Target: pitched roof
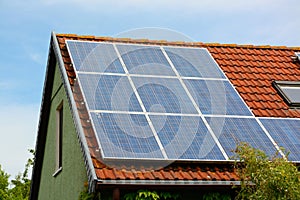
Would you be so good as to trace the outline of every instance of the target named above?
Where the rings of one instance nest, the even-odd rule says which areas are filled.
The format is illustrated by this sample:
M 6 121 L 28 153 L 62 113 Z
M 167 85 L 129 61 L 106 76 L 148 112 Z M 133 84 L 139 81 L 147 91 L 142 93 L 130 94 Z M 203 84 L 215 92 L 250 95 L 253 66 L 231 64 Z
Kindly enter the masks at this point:
M 193 43 L 175 42 L 140 40 L 122 39 L 103 37 L 83 36 L 64 34 L 55 35 L 58 40 L 61 53 L 68 76 L 70 84 L 74 86 L 74 82 L 75 74 L 72 66 L 70 57 L 66 48 L 66 40 L 103 41 L 147 44 L 172 45 L 202 47 L 207 48 L 222 69 L 255 115 L 259 117 L 300 117 L 300 109 L 290 109 L 272 86 L 272 81 L 296 81 L 300 80 L 300 64 L 292 61 L 296 51 L 300 51 L 300 48 L 278 47 L 270 46 L 237 45 L 233 44 L 229 45 L 217 44 Z M 95 138 L 95 134 L 89 123 L 85 123 L 88 118 L 86 108 L 81 103 L 81 95 L 75 92 L 79 90 L 74 89 L 74 95 L 83 125 L 85 134 L 92 158 L 93 163 L 97 177 L 102 180 L 112 180 L 116 179 L 125 180 L 187 180 L 204 180 L 227 181 L 238 180 L 236 173 L 232 169 L 228 169 L 228 165 L 226 166 L 211 168 L 202 165 L 180 167 L 180 165 L 171 165 L 167 168 L 159 170 L 146 171 L 137 171 L 133 169 L 115 169 L 105 165 L 100 162 L 102 156 L 95 150 L 99 147 Z
M 164 45 L 203 47 L 207 48 L 213 57 L 235 87 L 248 106 L 257 117 L 275 117 L 300 118 L 300 110 L 290 108 L 283 100 L 272 85 L 273 81 L 300 81 L 300 64 L 293 61 L 292 57 L 295 55 L 295 52 L 300 51 L 300 47 L 293 48 L 289 47 L 241 45 L 230 44 L 204 43 L 193 43 L 159 41 L 122 39 L 106 37 L 82 36 L 71 34 L 56 34 L 52 39 L 57 42 L 57 50 L 67 76 L 69 84 L 72 90 L 71 92 L 73 96 L 81 123 L 84 136 L 88 150 L 85 156 L 91 158 L 86 160 L 95 173 L 91 176 L 105 183 L 117 183 L 113 181 L 119 181 L 119 183 L 127 183 L 128 180 L 137 181 L 144 180 L 153 181 L 158 180 L 165 181 L 167 185 L 170 181 L 182 181 L 182 184 L 186 184 L 184 181 L 194 181 L 192 184 L 202 184 L 206 181 L 207 184 L 223 182 L 238 181 L 238 177 L 233 168 L 232 163 L 182 163 L 176 162 L 164 168 L 157 170 L 138 170 L 134 168 L 126 167 L 117 169 L 106 165 L 101 162 L 101 157 L 94 130 L 89 122 L 88 111 L 83 103 L 83 98 L 80 90 L 75 83 L 76 75 L 68 52 L 66 46 L 66 40 L 98 41 Z

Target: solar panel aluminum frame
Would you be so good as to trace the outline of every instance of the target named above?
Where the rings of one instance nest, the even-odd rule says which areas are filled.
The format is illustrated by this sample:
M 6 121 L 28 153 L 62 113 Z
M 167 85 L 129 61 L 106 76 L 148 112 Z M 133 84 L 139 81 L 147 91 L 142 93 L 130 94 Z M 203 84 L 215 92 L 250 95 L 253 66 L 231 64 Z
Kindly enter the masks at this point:
M 300 89 L 300 81 L 273 81 L 272 83 L 273 87 L 277 90 L 279 94 L 283 99 L 287 105 L 288 105 L 292 108 L 300 108 L 300 101 L 298 102 L 292 101 L 288 96 L 283 90 L 281 87 L 287 86 L 288 87 L 296 87 Z

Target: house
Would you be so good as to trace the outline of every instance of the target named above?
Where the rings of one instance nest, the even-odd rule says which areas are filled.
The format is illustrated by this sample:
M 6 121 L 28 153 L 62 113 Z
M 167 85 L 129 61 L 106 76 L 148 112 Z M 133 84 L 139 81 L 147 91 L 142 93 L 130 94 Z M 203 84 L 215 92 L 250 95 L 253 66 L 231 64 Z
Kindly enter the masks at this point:
M 118 200 L 127 193 L 142 189 L 180 193 L 186 199 L 197 199 L 206 192 L 213 191 L 235 195 L 231 185 L 240 185 L 239 179 L 233 167 L 232 152 L 238 142 L 244 141 L 271 154 L 282 146 L 291 152 L 289 159 L 294 162 L 300 162 L 300 55 L 300 47 L 242 45 L 192 42 L 175 42 L 125 39 L 53 33 L 51 38 L 36 147 L 35 164 L 33 170 L 30 199 L 77 199 L 86 186 L 90 192 L 100 192 L 103 199 Z

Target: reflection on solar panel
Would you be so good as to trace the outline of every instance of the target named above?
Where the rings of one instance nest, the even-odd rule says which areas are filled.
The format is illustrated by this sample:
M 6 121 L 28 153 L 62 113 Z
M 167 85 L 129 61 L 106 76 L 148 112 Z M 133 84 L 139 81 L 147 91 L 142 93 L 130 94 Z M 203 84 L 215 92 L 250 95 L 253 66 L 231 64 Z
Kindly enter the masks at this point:
M 152 112 L 175 113 L 192 113 L 196 114 L 197 112 L 191 101 L 182 86 L 178 79 L 157 78 L 151 77 L 153 78 L 145 77 L 132 77 L 132 80 L 138 92 L 145 107 L 148 112 Z
M 103 43 L 81 42 L 68 41 L 68 47 L 71 54 L 72 59 L 77 71 L 94 72 L 103 72 L 120 73 L 124 73 L 124 71 L 112 44 Z
M 100 75 L 98 74 L 80 74 L 79 72 L 78 76 L 88 104 L 89 105 L 89 109 L 94 110 L 107 110 L 130 111 L 142 111 L 137 99 L 132 88 L 131 87 L 127 77 L 123 76 Z M 124 99 L 129 100 L 124 102 Z
M 264 151 L 269 155 L 273 155 L 276 151 L 276 149 L 272 143 L 263 130 L 257 122 L 255 118 L 240 118 L 208 117 L 207 120 L 213 130 L 215 134 L 219 139 L 220 142 L 229 156 L 233 156 L 233 151 L 236 146 L 241 142 L 246 142 L 255 148 L 260 149 Z
M 299 136 L 296 144 L 292 143 L 293 140 L 284 140 L 280 133 L 293 137 L 297 137 L 296 132 L 300 130 L 298 123 L 277 122 L 271 127 L 272 120 L 268 121 L 261 120 L 269 131 L 271 135 L 262 127 L 230 83 L 206 49 L 200 48 L 145 45 L 95 42 L 67 41 L 67 45 L 77 76 L 77 83 L 81 89 L 97 137 L 100 150 L 104 159 L 130 159 L 181 160 L 227 160 L 233 155 L 232 151 L 238 143 L 242 141 L 250 143 L 254 147 L 264 150 L 270 155 L 276 151 L 274 140 L 284 147 L 295 144 L 287 149 L 295 152 L 290 156 L 294 160 L 299 160 Z M 293 128 L 280 130 L 279 126 L 285 127 L 285 125 Z
M 203 114 L 226 115 L 246 115 L 250 116 L 252 115 L 248 108 L 242 100 L 234 90 L 228 81 L 213 80 L 184 80 L 187 86 L 192 95 Z
M 163 157 L 162 153 L 148 124 L 146 118 L 142 115 L 122 114 L 100 113 L 96 114 L 91 112 L 92 119 L 98 134 L 98 137 L 101 138 L 100 142 L 104 156 L 106 157 L 135 158 L 158 158 L 162 159 Z
M 164 75 L 175 76 L 175 74 L 163 53 L 159 47 L 148 46 L 134 45 L 116 45 L 123 60 L 130 74 L 134 74 L 157 75 Z
M 224 157 L 215 142 L 204 123 L 200 117 L 176 116 L 154 115 L 150 115 L 150 118 L 161 142 L 167 154 L 169 159 L 193 159 L 200 160 L 198 159 L 207 160 L 224 160 Z
M 178 48 L 164 47 L 164 48 L 166 52 L 176 69 L 180 74 L 183 77 L 194 77 L 215 78 L 225 78 L 222 72 L 218 66 L 211 57 L 206 49 L 194 48 Z
M 268 119 L 260 118 L 260 120 L 269 133 L 278 145 L 282 147 L 288 152 L 290 152 L 288 158 L 289 160 L 294 161 L 300 161 L 300 120 L 298 119 Z

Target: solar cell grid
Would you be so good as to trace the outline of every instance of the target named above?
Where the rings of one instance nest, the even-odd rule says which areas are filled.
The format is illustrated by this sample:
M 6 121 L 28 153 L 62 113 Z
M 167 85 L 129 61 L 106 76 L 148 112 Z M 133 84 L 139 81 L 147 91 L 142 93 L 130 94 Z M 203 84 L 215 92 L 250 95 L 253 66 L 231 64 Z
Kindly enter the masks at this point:
M 255 118 L 233 118 L 225 117 L 227 118 L 221 117 L 206 117 L 207 120 L 215 135 L 216 135 L 223 147 L 229 157 L 231 157 L 235 154 L 233 152 L 235 147 L 241 142 L 246 142 L 255 148 L 261 149 L 267 153 L 267 155 L 273 155 L 276 151 L 275 147 L 265 133 L 262 128 L 257 122 Z
M 92 72 L 103 73 L 107 72 L 112 73 L 124 73 L 124 71 L 120 61 L 116 52 L 112 44 L 105 43 L 85 42 L 81 42 L 67 41 L 68 48 L 71 54 L 72 59 L 75 67 L 77 71 L 88 72 Z
M 109 75 L 89 74 L 78 74 L 81 86 L 87 101 L 90 110 L 104 110 L 127 111 L 138 111 L 142 112 L 142 109 L 126 76 L 113 76 Z
M 165 50 L 168 56 L 177 70 L 181 76 L 186 77 L 193 77 L 216 78 L 225 78 L 225 77 L 222 72 L 218 66 L 213 60 L 206 49 L 194 48 L 180 48 L 168 47 L 164 47 Z
M 216 144 L 204 123 L 200 117 L 173 116 L 150 115 L 150 118 L 161 142 L 167 154 L 169 159 L 180 159 L 197 160 L 201 159 L 206 160 L 224 160 L 224 157 L 221 152 L 218 148 Z
M 260 118 L 260 120 L 269 133 L 275 141 L 279 146 L 284 148 L 289 154 L 288 159 L 292 161 L 295 161 L 300 162 L 300 120 L 298 119 L 275 119 L 277 118 L 272 119 Z
M 175 74 L 166 58 L 159 47 L 152 46 L 130 45 L 117 45 L 117 48 L 130 74 L 137 74 L 156 75 L 160 75 L 175 76 Z
M 237 115 L 250 116 L 252 115 L 245 103 L 241 99 L 233 88 L 228 81 L 214 80 L 184 80 L 188 88 L 196 102 L 198 106 L 203 114 L 224 115 Z
M 151 159 L 158 158 L 163 159 L 163 155 L 151 130 L 149 126 L 145 125 L 136 124 L 137 120 L 143 123 L 143 124 L 147 124 L 146 119 L 144 115 L 140 115 L 108 113 L 96 113 L 92 112 L 91 115 L 94 125 L 97 131 L 97 135 L 103 151 L 105 157 L 116 158 L 146 158 Z M 134 120 L 132 120 L 132 116 L 134 116 Z
M 185 113 L 196 114 L 197 112 L 191 101 L 182 86 L 178 79 L 155 78 L 143 77 L 132 77 L 132 80 L 140 96 L 145 107 L 148 112 L 179 113 Z

